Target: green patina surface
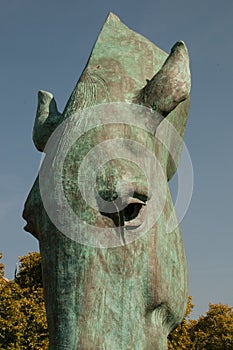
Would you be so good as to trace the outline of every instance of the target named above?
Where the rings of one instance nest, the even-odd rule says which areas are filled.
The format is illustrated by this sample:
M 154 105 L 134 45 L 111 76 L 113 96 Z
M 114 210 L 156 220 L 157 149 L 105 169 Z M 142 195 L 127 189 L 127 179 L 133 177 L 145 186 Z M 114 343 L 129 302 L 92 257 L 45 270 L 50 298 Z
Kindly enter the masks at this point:
M 129 244 L 113 248 L 100 248 L 83 245 L 67 237 L 56 228 L 47 215 L 40 196 L 39 182 L 37 178 L 25 204 L 24 217 L 27 222 L 26 230 L 39 239 L 42 258 L 44 289 L 50 338 L 50 350 L 67 349 L 83 350 L 108 349 L 163 350 L 167 349 L 167 334 L 181 322 L 185 311 L 187 296 L 187 266 L 179 226 L 170 234 L 166 234 L 166 225 L 173 208 L 168 186 L 163 194 L 165 201 L 164 209 L 157 221 L 142 237 Z M 189 78 L 187 50 L 182 42 L 176 45 L 169 56 L 145 38 L 129 29 L 114 15 L 110 14 L 99 35 L 87 64 L 62 114 L 57 111 L 56 102 L 50 93 L 40 92 L 33 137 L 36 147 L 42 152 L 49 137 L 59 124 L 76 112 L 85 108 L 103 103 L 122 102 L 142 104 L 157 111 L 175 127 L 179 135 L 183 138 L 189 107 Z M 117 220 L 123 218 L 126 213 L 109 215 L 88 206 L 82 198 L 78 186 L 78 171 L 83 158 L 97 144 L 114 137 L 125 138 L 136 141 L 154 153 L 159 160 L 168 180 L 172 177 L 176 170 L 176 166 L 167 149 L 150 134 L 135 127 L 114 124 L 110 126 L 96 127 L 77 140 L 70 149 L 65 159 L 62 178 L 65 195 L 71 207 L 83 220 L 100 227 L 118 227 Z M 141 169 L 134 164 L 121 159 L 113 159 L 100 168 L 97 179 L 97 190 L 105 200 L 111 201 L 117 193 L 117 183 L 130 180 L 137 190 L 139 199 L 148 198 L 146 179 Z M 162 120 L 156 132 L 166 134 L 168 147 L 175 150 L 177 163 L 183 144 L 177 144 Z M 70 136 L 65 131 L 58 142 L 59 148 Z M 115 149 L 107 149 L 111 156 Z M 57 195 L 51 192 L 51 197 Z

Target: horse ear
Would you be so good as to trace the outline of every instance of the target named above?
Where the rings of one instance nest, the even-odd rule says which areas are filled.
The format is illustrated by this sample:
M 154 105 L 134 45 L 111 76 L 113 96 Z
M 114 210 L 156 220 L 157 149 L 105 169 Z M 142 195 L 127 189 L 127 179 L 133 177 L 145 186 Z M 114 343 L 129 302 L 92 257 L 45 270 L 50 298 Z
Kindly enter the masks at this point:
M 156 156 L 159 160 L 167 176 L 168 181 L 172 178 L 176 171 L 179 163 L 180 158 L 183 148 L 183 142 L 187 120 L 187 116 L 189 111 L 190 103 L 189 96 L 185 101 L 181 102 L 174 110 L 170 112 L 168 116 L 162 120 L 158 127 L 156 131 L 155 137 L 156 147 Z
M 154 77 L 150 80 L 148 80 L 146 86 L 139 92 L 139 103 L 155 110 L 165 117 L 181 102 L 189 97 L 191 84 L 188 51 L 183 41 L 179 41 L 172 47 L 171 52 L 162 67 Z
M 157 156 L 167 175 L 169 181 L 175 173 L 178 165 L 183 146 L 183 140 L 185 129 L 189 108 L 189 99 L 191 84 L 189 61 L 188 51 L 183 41 L 178 41 L 172 48 L 170 54 L 165 61 L 159 71 L 155 74 L 151 80 L 148 80 L 146 85 L 139 93 L 137 97 L 137 102 L 150 108 L 156 111 L 167 119 L 162 120 L 156 131 L 157 144 L 156 149 Z
M 58 112 L 57 105 L 55 100 L 53 96 L 50 92 L 40 90 L 38 93 L 38 104 L 36 116 L 33 131 L 33 141 L 36 147 L 42 153 L 49 138 L 55 129 L 60 123 L 62 120 L 62 114 Z

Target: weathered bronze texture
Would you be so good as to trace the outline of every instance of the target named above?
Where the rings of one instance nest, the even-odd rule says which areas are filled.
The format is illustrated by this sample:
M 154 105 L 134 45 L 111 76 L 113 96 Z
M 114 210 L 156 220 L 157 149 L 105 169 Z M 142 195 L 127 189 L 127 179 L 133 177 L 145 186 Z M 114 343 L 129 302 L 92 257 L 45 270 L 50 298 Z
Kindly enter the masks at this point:
M 167 144 L 169 149 L 175 149 L 177 160 L 172 158 L 168 149 L 157 140 L 154 134 L 164 127 L 164 133 L 171 124 L 183 139 L 189 107 L 190 78 L 188 52 L 183 41 L 175 44 L 169 56 L 145 38 L 129 29 L 114 15 L 110 13 L 98 37 L 86 66 L 68 101 L 63 113 L 59 113 L 52 94 L 44 91 L 39 92 L 37 113 L 33 133 L 33 140 L 38 150 L 47 151 L 45 145 L 56 128 L 76 113 L 90 107 L 117 102 L 138 104 L 156 112 L 156 121 L 152 121 L 148 128 L 153 129 L 153 133 L 144 132 L 135 126 L 125 125 L 118 123 L 94 128 L 82 136 L 70 149 L 64 161 L 63 182 L 65 195 L 74 212 L 93 226 L 114 228 L 120 243 L 117 247 L 86 245 L 70 238 L 54 225 L 44 207 L 40 192 L 39 177 L 35 182 L 26 202 L 23 215 L 27 223 L 25 229 L 33 234 L 39 241 L 42 258 L 43 280 L 50 341 L 50 350 L 67 349 L 83 350 L 106 349 L 163 350 L 167 349 L 167 335 L 181 322 L 185 312 L 187 297 L 187 268 L 181 235 L 178 225 L 171 233 L 167 233 L 166 225 L 173 209 L 173 206 L 167 182 L 175 172 L 182 145 L 175 142 L 172 134 L 168 133 Z M 133 163 L 120 158 L 109 161 L 99 170 L 96 188 L 101 197 L 110 203 L 118 196 L 127 204 L 123 210 L 117 210 L 106 213 L 104 207 L 94 211 L 85 204 L 77 187 L 77 174 L 83 158 L 97 144 L 107 140 L 116 138 L 133 140 L 144 146 L 156 155 L 166 176 L 166 186 L 163 195 L 165 203 L 162 213 L 152 227 L 143 235 L 127 244 L 124 237 L 124 231 L 128 223 L 137 220 L 135 226 L 139 226 L 144 217 L 143 211 L 147 206 L 153 193 L 149 195 L 143 170 Z M 133 189 L 134 195 L 130 197 L 123 186 L 119 195 L 118 183 L 129 184 Z M 69 138 L 69 130 L 64 129 L 57 147 L 61 147 Z M 57 202 L 58 207 L 63 205 L 52 191 L 48 194 Z M 110 155 L 114 153 L 116 143 L 112 143 L 107 150 Z M 60 221 L 68 220 L 61 210 Z M 46 160 L 53 156 L 47 153 Z M 136 156 L 142 158 L 139 150 Z M 132 177 L 138 180 L 130 183 Z

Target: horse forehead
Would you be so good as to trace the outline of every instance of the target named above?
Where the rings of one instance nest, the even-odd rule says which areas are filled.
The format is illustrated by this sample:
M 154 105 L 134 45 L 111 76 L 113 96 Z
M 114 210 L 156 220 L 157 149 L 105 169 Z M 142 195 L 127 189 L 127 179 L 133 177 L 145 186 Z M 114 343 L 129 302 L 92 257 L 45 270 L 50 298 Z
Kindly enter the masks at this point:
M 73 142 L 69 142 L 70 148 L 67 150 L 64 162 L 64 166 L 73 171 L 73 164 L 76 163 L 76 169 L 82 167 L 90 171 L 98 172 L 107 179 L 109 176 L 122 177 L 132 176 L 134 174 L 141 177 L 150 162 L 154 160 L 155 156 L 155 143 L 154 136 L 146 131 L 133 126 L 118 124 L 112 124 L 94 128 L 83 134 Z M 66 148 L 67 140 L 69 141 L 70 135 L 64 134 L 63 135 L 60 148 Z
M 139 162 L 137 163 L 135 162 L 133 157 L 124 158 L 122 154 L 122 158 L 109 159 L 97 169 L 96 168 L 97 177 L 97 181 L 101 181 L 106 183 L 114 181 L 114 180 L 120 182 L 123 186 L 129 184 L 138 184 L 146 181 L 146 177 L 145 170 Z M 131 151 L 129 149 L 129 154 Z

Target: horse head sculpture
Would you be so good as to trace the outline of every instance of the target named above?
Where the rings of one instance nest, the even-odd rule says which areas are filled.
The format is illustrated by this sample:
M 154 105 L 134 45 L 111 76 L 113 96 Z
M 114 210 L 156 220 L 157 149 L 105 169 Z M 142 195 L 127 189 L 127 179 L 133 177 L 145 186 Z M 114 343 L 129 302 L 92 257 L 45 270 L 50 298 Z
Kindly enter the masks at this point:
M 179 225 L 174 225 L 172 232 L 168 232 L 167 225 L 173 211 L 173 206 L 167 182 L 175 173 L 183 142 L 175 142 L 183 138 L 189 107 L 190 79 L 188 53 L 185 44 L 179 40 L 168 55 L 142 36 L 130 30 L 114 15 L 110 14 L 96 42 L 86 67 L 72 93 L 63 113 L 58 112 L 55 100 L 51 93 L 40 91 L 38 95 L 38 108 L 33 133 L 33 140 L 38 150 L 46 154 L 40 172 L 26 201 L 23 215 L 27 223 L 25 229 L 30 232 L 39 240 L 42 259 L 43 282 L 49 332 L 50 350 L 79 349 L 85 350 L 96 349 L 154 349 L 161 350 L 167 348 L 167 336 L 183 319 L 187 298 L 187 267 Z

